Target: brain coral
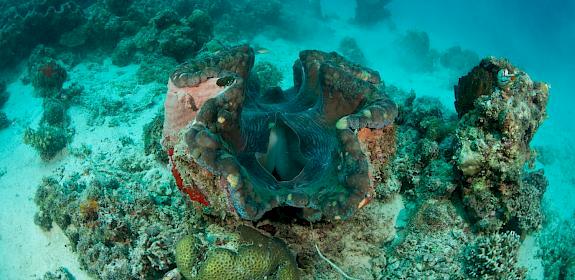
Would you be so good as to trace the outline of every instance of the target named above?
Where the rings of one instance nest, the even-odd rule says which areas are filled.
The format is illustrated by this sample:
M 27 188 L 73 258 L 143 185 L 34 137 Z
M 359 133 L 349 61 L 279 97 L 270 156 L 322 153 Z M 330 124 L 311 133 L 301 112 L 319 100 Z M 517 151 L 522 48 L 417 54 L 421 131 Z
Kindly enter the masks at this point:
M 175 253 L 178 269 L 185 279 L 191 280 L 226 279 L 234 280 L 263 279 L 292 280 L 300 279 L 300 273 L 295 258 L 285 243 L 281 239 L 267 237 L 256 230 L 247 226 L 238 226 L 238 233 L 239 239 L 237 245 L 230 248 L 218 246 L 204 246 L 192 235 L 185 236 L 176 245 Z
M 381 81 L 377 72 L 348 62 L 338 54 L 315 51 L 302 51 L 294 65 L 294 87 L 285 91 L 278 89 L 258 93 L 249 74 L 254 62 L 254 51 L 247 46 L 239 46 L 202 57 L 178 67 L 170 78 L 165 105 L 164 144 L 173 157 L 177 178 L 181 174 L 181 184 L 189 185 L 208 200 L 203 202 L 216 211 L 234 213 L 243 219 L 256 220 L 273 208 L 284 206 L 297 208 L 303 217 L 310 220 L 347 218 L 373 195 L 374 179 L 370 176 L 371 164 L 370 159 L 358 137 L 357 132 L 362 129 L 381 130 L 392 123 L 397 114 L 396 105 L 377 87 Z M 380 133 L 370 133 L 376 137 L 381 137 Z

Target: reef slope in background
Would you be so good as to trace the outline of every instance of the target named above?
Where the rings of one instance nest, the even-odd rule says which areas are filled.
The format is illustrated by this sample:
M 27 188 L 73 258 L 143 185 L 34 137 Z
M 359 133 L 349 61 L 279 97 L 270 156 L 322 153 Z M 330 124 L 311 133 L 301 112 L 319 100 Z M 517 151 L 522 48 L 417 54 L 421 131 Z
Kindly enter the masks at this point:
M 455 89 L 455 112 L 432 97 L 419 97 L 384 82 L 377 72 L 360 64 L 369 62 L 354 38 L 346 37 L 340 43 L 341 54 L 305 50 L 297 57 L 280 57 L 276 65 L 291 65 L 287 70 L 257 59 L 271 50 L 226 44 L 263 35 L 296 41 L 315 33 L 332 32 L 323 23 L 321 1 L 152 1 L 92 1 L 34 0 L 15 4 L 1 0 L 0 61 L 9 83 L 0 83 L 0 133 L 9 138 L 1 147 L 0 181 L 3 188 L 2 251 L 15 255 L 1 265 L 0 276 L 10 279 L 31 278 L 58 279 L 174 279 L 181 276 L 191 279 L 237 278 L 244 279 L 339 279 L 344 272 L 358 279 L 521 279 L 538 274 L 532 264 L 538 264 L 548 279 L 574 278 L 573 224 L 559 225 L 553 216 L 543 212 L 542 198 L 549 185 L 529 144 L 547 115 L 549 85 L 536 81 L 504 59 L 488 58 L 481 60 L 473 52 L 457 47 L 436 53 L 426 32 L 409 31 L 397 42 L 402 68 L 415 73 L 434 73 L 438 60 L 444 69 L 463 74 Z M 358 1 L 355 18 L 348 23 L 363 28 L 389 19 L 388 1 Z M 539 162 L 547 163 L 555 157 L 541 146 Z M 293 88 L 278 89 L 283 76 L 293 78 Z M 17 207 L 25 208 L 25 214 L 15 215 Z M 33 231 L 31 242 L 22 239 Z M 31 256 L 25 263 L 20 256 Z

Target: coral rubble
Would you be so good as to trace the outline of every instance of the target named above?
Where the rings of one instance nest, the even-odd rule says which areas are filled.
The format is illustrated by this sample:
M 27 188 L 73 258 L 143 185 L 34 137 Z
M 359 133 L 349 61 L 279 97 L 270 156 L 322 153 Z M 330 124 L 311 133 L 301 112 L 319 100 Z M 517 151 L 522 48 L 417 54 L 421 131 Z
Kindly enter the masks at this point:
M 364 129 L 381 130 L 392 123 L 397 111 L 394 103 L 377 87 L 381 78 L 376 72 L 350 63 L 335 53 L 325 53 L 317 51 L 303 51 L 294 66 L 294 88 L 283 92 L 278 88 L 264 93 L 250 90 L 248 81 L 254 58 L 253 50 L 244 45 L 181 65 L 171 76 L 165 108 L 164 141 L 168 149 L 174 149 L 175 164 L 185 184 L 192 185 L 208 200 L 211 208 L 217 213 L 232 212 L 245 219 L 256 220 L 273 208 L 284 206 L 300 208 L 302 216 L 310 220 L 317 220 L 323 216 L 329 219 L 345 219 L 371 199 L 375 183 L 369 175 L 371 162 L 364 152 L 354 131 Z
M 61 228 L 70 241 L 71 247 L 77 254 L 81 265 L 89 273 L 99 279 L 159 279 L 165 273 L 175 267 L 175 258 L 173 250 L 177 241 L 184 236 L 192 232 L 192 228 L 198 226 L 198 217 L 188 207 L 171 180 L 169 173 L 158 167 L 153 157 L 144 157 L 139 146 L 132 145 L 124 147 L 120 146 L 109 152 L 116 157 L 103 157 L 96 154 L 86 154 L 80 159 L 82 167 L 80 171 L 65 166 L 53 175 L 45 178 L 38 188 L 35 199 L 39 208 L 34 221 L 45 230 L 49 230 L 54 224 Z
M 464 220 L 457 212 L 455 207 L 449 200 L 441 199 L 429 199 L 423 203 L 413 215 L 404 233 L 390 245 L 386 247 L 386 262 L 381 272 L 381 279 L 465 279 L 464 267 L 462 263 L 464 257 L 462 253 L 466 245 L 470 240 L 470 236 L 466 233 L 469 229 Z

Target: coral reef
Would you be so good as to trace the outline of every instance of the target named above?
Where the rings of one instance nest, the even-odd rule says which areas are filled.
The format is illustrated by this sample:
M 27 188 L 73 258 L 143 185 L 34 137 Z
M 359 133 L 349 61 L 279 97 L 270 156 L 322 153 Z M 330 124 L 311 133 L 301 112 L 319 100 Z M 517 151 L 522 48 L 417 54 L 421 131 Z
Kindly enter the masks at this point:
M 237 237 L 231 239 L 235 241 L 219 246 L 212 245 L 207 248 L 200 243 L 195 236 L 191 235 L 186 236 L 177 243 L 175 252 L 178 269 L 185 278 L 189 280 L 195 279 L 199 280 L 208 279 L 264 279 L 295 280 L 300 279 L 298 268 L 294 257 L 285 243 L 277 238 L 267 237 L 251 227 L 239 226 Z
M 284 91 L 277 89 L 263 94 L 245 90 L 254 58 L 253 50 L 244 45 L 181 65 L 171 76 L 165 105 L 164 142 L 169 150 L 174 146 L 175 165 L 186 184 L 192 184 L 208 201 L 211 208 L 217 213 L 231 212 L 244 219 L 257 220 L 266 212 L 276 207 L 289 206 L 301 209 L 301 215 L 312 221 L 323 217 L 330 219 L 345 219 L 371 199 L 375 183 L 369 175 L 370 161 L 363 151 L 354 131 L 365 128 L 382 129 L 391 124 L 396 116 L 396 105 L 376 87 L 380 81 L 378 73 L 351 63 L 335 53 L 325 53 L 317 51 L 303 51 L 294 66 L 294 88 Z M 184 126 L 186 131 L 179 134 Z
M 75 1 L 55 0 L 31 0 L 15 4 L 13 3 L 6 7 L 2 7 L 2 11 L 0 14 L 0 43 L 0 68 L 6 67 L 18 62 L 21 59 L 27 56 L 36 45 L 43 43 L 50 43 L 57 42 L 62 34 L 75 28 L 84 22 L 85 16 L 81 8 Z
M 131 0 L 103 0 L 104 4 L 107 9 L 113 14 L 118 16 L 122 16 L 126 14 L 133 3 L 135 1 Z
M 353 37 L 344 37 L 340 42 L 339 46 L 339 50 L 343 56 L 347 58 L 349 60 L 355 63 L 364 65 L 366 64 L 366 60 L 365 56 L 363 52 L 359 47 L 356 41 Z
M 536 230 L 540 222 L 540 202 L 547 183 L 542 173 L 527 173 L 525 169 L 531 158 L 529 144 L 535 133 L 546 117 L 546 107 L 549 88 L 546 84 L 532 81 L 527 74 L 516 68 L 506 61 L 493 58 L 486 58 L 466 76 L 462 77 L 455 89 L 457 111 L 460 116 L 455 139 L 455 155 L 456 164 L 461 176 L 463 202 L 479 230 L 495 231 L 506 225 L 511 226 L 518 232 Z
M 538 254 L 541 258 L 543 263 L 545 279 L 573 279 L 575 276 L 575 235 L 573 234 L 575 231 L 574 212 L 573 218 L 565 221 L 562 221 L 558 219 L 548 218 L 543 229 L 538 236 L 538 241 L 540 248 Z M 545 215 L 552 218 L 552 215 Z
M 264 32 L 270 32 L 265 29 L 271 30 L 281 26 L 285 26 L 283 20 L 285 14 L 284 3 L 278 0 L 244 0 L 242 1 L 230 1 L 231 6 L 227 14 L 221 18 L 219 25 L 216 28 L 217 33 L 225 38 L 233 40 L 237 40 L 241 38 L 249 38 Z M 238 12 L 244 15 L 240 17 L 236 16 Z
M 114 51 L 112 57 L 114 63 L 120 66 L 126 65 L 133 61 L 137 52 L 141 52 L 147 56 L 153 54 L 158 54 L 174 58 L 180 62 L 196 54 L 212 36 L 212 21 L 210 17 L 207 13 L 200 10 L 194 10 L 189 17 L 180 19 L 178 15 L 172 10 L 161 10 L 149 23 L 133 36 L 129 37 L 125 37 L 119 42 Z
M 392 1 L 390 0 L 356 0 L 356 5 L 355 12 L 354 23 L 365 26 L 369 25 L 373 25 L 386 19 L 390 17 L 390 13 L 386 6 Z
M 385 90 L 388 95 L 392 97 L 399 107 L 399 113 L 396 123 L 396 135 L 397 151 L 385 172 L 391 178 L 376 188 L 377 195 L 381 198 L 386 198 L 400 191 L 406 197 L 413 200 L 422 199 L 429 196 L 444 196 L 449 197 L 457 185 L 455 171 L 451 163 L 453 135 L 457 124 L 457 119 L 455 115 L 448 112 L 437 99 L 426 97 L 416 98 L 415 93 L 404 92 L 392 86 L 388 86 Z
M 216 20 L 214 28 L 218 38 L 231 42 L 240 42 L 244 40 L 250 40 L 257 36 L 263 35 L 272 38 L 281 38 L 286 40 L 297 41 L 304 39 L 308 39 L 313 36 L 318 32 L 318 28 L 324 28 L 323 30 L 328 30 L 320 21 L 320 11 L 318 11 L 319 1 L 297 0 L 298 1 L 260 0 L 238 0 L 236 1 L 224 1 L 228 5 L 224 5 L 215 12 L 210 12 L 210 15 Z
M 82 267 L 89 273 L 99 279 L 160 279 L 163 274 L 176 266 L 173 250 L 177 241 L 197 227 L 199 222 L 198 217 L 187 207 L 183 197 L 179 194 L 168 173 L 151 158 L 142 156 L 141 147 L 134 145 L 118 145 L 115 149 L 106 151 L 115 157 L 103 157 L 97 154 L 85 154 L 78 164 L 83 166 L 79 169 L 64 166 L 51 176 L 44 178 L 37 191 L 35 199 L 39 209 L 35 217 L 35 222 L 45 230 L 50 230 L 53 222 L 62 229 L 70 241 L 72 249 L 76 252 Z
M 474 279 L 525 279 L 525 269 L 517 267 L 517 255 L 520 244 L 519 235 L 512 231 L 502 233 L 497 233 L 490 235 L 480 237 L 471 245 L 466 249 L 467 274 Z
M 259 86 L 259 91 L 264 93 L 271 89 L 275 87 L 279 87 L 283 79 L 283 75 L 281 71 L 273 64 L 269 62 L 260 62 L 255 65 L 252 73 L 257 77 L 253 77 L 253 79 L 257 79 Z

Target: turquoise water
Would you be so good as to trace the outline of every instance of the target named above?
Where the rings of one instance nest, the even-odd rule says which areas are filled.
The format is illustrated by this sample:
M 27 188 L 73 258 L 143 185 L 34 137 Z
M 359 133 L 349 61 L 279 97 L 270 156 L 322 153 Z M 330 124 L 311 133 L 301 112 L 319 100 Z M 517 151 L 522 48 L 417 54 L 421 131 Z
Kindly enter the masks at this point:
M 510 279 L 574 279 L 575 275 L 575 124 L 572 120 L 575 65 L 575 1 L 463 1 L 313 0 L 268 1 L 260 0 L 69 0 L 0 1 L 0 194 L 0 279 L 174 279 L 204 273 L 205 265 L 227 250 L 236 258 L 231 266 L 206 279 L 223 279 L 226 272 L 242 279 L 276 279 L 284 266 L 295 269 L 286 279 Z M 454 86 L 486 57 L 504 58 L 535 81 L 549 84 L 547 115 L 541 127 L 528 127 L 529 122 L 537 123 L 532 100 L 496 106 L 495 97 L 487 102 L 494 112 L 532 116 L 517 123 L 520 133 L 536 131 L 535 136 L 482 159 L 481 172 L 468 175 L 462 162 L 465 129 L 472 125 L 456 115 Z M 302 83 L 314 82 L 313 67 L 294 63 L 303 50 L 335 51 L 350 62 L 342 62 L 322 52 L 314 64 L 338 68 L 346 101 L 330 110 L 356 108 L 349 113 L 325 112 L 323 118 L 301 113 L 316 108 L 320 93 L 340 94 L 329 81 L 314 86 L 315 97 L 292 97 L 299 75 L 309 75 Z M 282 255 L 280 259 L 259 259 L 260 264 L 270 262 L 268 270 L 251 276 L 240 262 L 243 250 L 255 244 Z M 197 241 L 192 274 L 178 257 L 178 242 L 186 235 Z M 305 180 L 294 181 L 317 150 L 333 154 Z M 234 111 L 235 106 L 209 103 L 239 87 L 249 101 L 232 100 L 250 109 Z M 350 148 L 339 137 L 343 126 L 363 150 L 349 163 Z M 235 120 L 261 120 L 245 112 L 284 116 L 281 122 L 251 124 Z M 359 113 L 368 119 L 357 127 L 334 118 Z M 505 142 L 504 133 L 492 132 L 472 145 Z M 543 169 L 548 185 L 523 179 L 530 171 Z M 315 139 L 293 126 L 302 119 L 319 131 Z M 397 103 L 399 113 L 385 106 L 379 112 L 367 105 L 389 99 Z M 377 97 L 364 99 L 354 90 L 367 82 Z M 194 141 L 191 133 L 200 123 L 209 137 Z M 249 225 L 266 234 L 243 236 L 240 224 Z M 471 193 L 485 191 L 493 195 L 473 204 Z M 393 124 L 370 119 L 380 113 L 387 118 L 398 113 Z M 497 205 L 485 215 L 494 220 L 482 221 L 481 205 Z M 355 184 L 370 186 L 339 194 L 339 188 Z M 492 268 L 490 259 L 504 263 L 502 271 Z M 207 120 L 205 107 L 217 113 L 211 123 Z M 410 91 L 418 97 L 413 106 L 405 99 Z M 250 143 L 255 151 L 244 152 L 240 142 Z M 378 72 L 382 82 L 372 80 L 369 68 Z M 489 95 L 496 91 L 502 81 L 494 79 Z M 331 178 L 322 177 L 326 168 L 335 170 Z M 428 123 L 442 135 L 432 138 Z M 329 151 L 301 147 L 327 145 Z M 505 153 L 519 148 L 517 159 Z M 256 173 L 246 154 L 255 157 Z M 233 47 L 246 44 L 252 48 L 239 51 Z M 232 66 L 217 62 L 222 57 L 229 59 Z M 192 98 L 181 104 L 169 98 Z M 524 217 L 535 227 L 519 225 Z M 537 90 L 514 91 L 536 96 Z M 483 246 L 495 255 L 480 255 Z M 175 70 L 191 76 L 170 76 Z M 365 161 L 365 171 L 353 164 Z M 250 181 L 247 191 L 237 185 Z M 271 189 L 257 197 L 258 188 Z M 188 85 L 174 85 L 180 77 Z

